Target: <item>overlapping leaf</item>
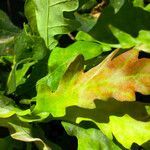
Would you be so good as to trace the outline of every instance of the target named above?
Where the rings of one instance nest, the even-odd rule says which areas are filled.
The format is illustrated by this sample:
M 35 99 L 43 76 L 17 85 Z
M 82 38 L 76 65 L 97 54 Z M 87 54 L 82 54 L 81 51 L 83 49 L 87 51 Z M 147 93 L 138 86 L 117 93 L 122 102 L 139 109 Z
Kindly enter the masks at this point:
M 43 131 L 37 126 L 33 128 L 30 124 L 22 122 L 15 116 L 11 116 L 13 117 L 2 119 L 0 117 L 0 126 L 7 127 L 9 129 L 11 137 L 16 140 L 27 142 L 34 142 L 38 148 L 40 150 L 51 150 L 51 147 L 48 145 L 52 145 L 55 149 L 61 150 L 60 147 L 59 147 L 53 143 L 50 142 L 45 139 L 44 136 Z M 38 135 L 37 133 L 38 130 Z
M 148 42 L 147 42 L 149 38 L 149 33 L 150 27 L 148 26 L 150 18 L 150 14 L 144 7 L 143 2 L 142 0 L 126 1 L 112 1 L 114 0 L 110 1 L 110 5 L 104 10 L 96 25 L 95 25 L 89 33 L 91 35 L 97 40 L 110 44 L 120 44 L 121 49 L 122 48 L 130 48 L 134 46 L 137 46 L 137 48 L 144 51 L 149 52 L 148 48 L 149 46 Z M 146 35 L 146 37 L 142 39 L 142 35 Z M 112 45 L 112 47 L 116 47 L 116 45 Z
M 14 36 L 20 32 L 20 29 L 14 25 L 13 24 L 10 20 L 8 16 L 1 10 L 0 11 L 0 56 L 12 55 L 13 53 L 13 52 Z
M 93 68 L 84 74 L 82 70 L 83 65 L 80 61 L 82 60 L 80 56 L 76 58 L 74 62 L 70 65 L 61 82 L 56 92 L 52 93 L 50 89 L 47 85 L 47 81 L 45 79 L 40 81 L 37 88 L 38 90 L 38 94 L 36 98 L 37 103 L 33 112 L 36 113 L 40 113 L 44 111 L 51 113 L 55 117 L 62 117 L 62 119 L 78 123 L 83 120 L 89 120 L 95 122 L 100 129 L 112 140 L 112 133 L 122 145 L 127 148 L 131 148 L 132 143 L 135 142 L 139 144 L 139 145 L 143 144 L 149 140 L 149 120 L 149 115 L 145 106 L 149 104 L 138 103 L 134 102 L 119 102 L 126 100 L 131 101 L 135 101 L 135 90 L 144 94 L 149 94 L 150 90 L 150 71 L 150 60 L 146 58 L 138 59 L 138 51 L 133 49 L 113 58 L 117 51 L 116 51 L 111 54 L 99 65 Z M 132 130 L 133 138 L 128 139 L 128 141 L 124 140 L 128 138 L 128 134 L 121 134 L 125 131 L 120 127 L 127 126 L 127 120 L 132 120 L 130 124 L 134 124 L 134 128 L 133 125 L 126 127 L 128 131 Z M 117 116 L 121 117 L 118 121 L 118 131 L 113 128 L 116 121 L 113 120 L 111 116 Z M 120 101 L 101 101 L 112 97 L 113 97 Z M 147 132 L 141 137 L 145 140 L 142 141 L 140 137 L 142 132 Z M 136 134 L 135 132 L 139 126 L 140 131 Z M 122 118 L 122 116 L 126 114 L 130 115 Z M 102 99 L 95 102 L 94 99 Z M 93 108 L 91 110 L 86 108 Z M 132 109 L 135 108 L 135 111 Z
M 21 110 L 15 103 L 13 100 L 1 94 L 0 95 L 0 118 L 7 118 L 13 116 L 15 114 L 19 115 L 20 116 L 28 114 L 30 114 L 30 110 L 29 109 L 25 110 Z
M 82 54 L 84 56 L 85 60 L 88 60 L 93 58 L 99 55 L 103 52 L 109 50 L 111 50 L 110 47 L 106 47 L 103 45 L 102 44 L 91 41 L 92 42 L 84 41 L 78 41 L 65 48 L 56 47 L 52 52 L 50 56 L 48 64 L 49 72 L 48 76 L 45 78 L 48 78 L 48 84 L 51 89 L 51 90 L 55 91 L 56 90 L 61 79 L 65 72 L 69 66 L 79 54 Z M 57 59 L 58 58 L 60 59 Z
M 79 27 L 79 23 L 76 20 L 72 19 L 73 14 L 71 12 L 76 10 L 78 8 L 79 4 L 78 0 L 69 1 L 65 0 L 46 0 L 42 1 L 38 0 L 28 0 L 26 3 L 25 10 L 26 8 L 26 15 L 29 21 L 32 28 L 36 29 L 36 26 L 40 35 L 45 41 L 46 44 L 50 49 L 55 47 L 57 45 L 57 41 L 54 38 L 55 35 L 62 34 L 66 34 L 72 31 L 73 31 Z M 64 12 L 66 13 L 67 17 L 64 17 Z M 65 12 L 70 12 L 69 15 Z
M 27 77 L 25 77 L 26 74 L 30 67 L 32 66 L 44 57 L 46 53 L 46 49 L 47 50 L 43 40 L 39 37 L 37 36 L 33 36 L 29 33 L 26 32 L 28 31 L 24 31 L 18 35 L 15 39 L 15 43 L 14 48 L 15 55 L 11 72 L 10 73 L 7 84 L 9 94 L 15 91 L 17 87 L 25 82 Z
M 148 122 L 144 122 L 138 121 L 134 119 L 127 115 L 122 116 L 124 117 L 120 117 L 112 116 L 110 117 L 110 121 L 109 123 L 111 130 L 113 134 L 119 142 L 123 145 L 128 149 L 130 149 L 132 144 L 135 143 L 139 143 L 137 144 L 141 145 L 149 141 L 150 139 L 150 121 Z
M 18 86 L 19 94 L 26 92 L 25 88 L 29 91 L 35 84 L 37 80 L 47 74 L 47 65 L 49 70 L 48 75 L 37 83 L 37 96 L 30 100 L 24 100 L 20 101 L 29 104 L 34 101 L 36 101 L 35 109 L 32 105 L 31 110 L 21 110 L 16 106 L 15 101 L 5 96 L 3 91 L 0 94 L 0 125 L 9 129 L 11 137 L 0 139 L 0 148 L 5 149 L 12 149 L 16 148 L 13 143 L 7 148 L 9 142 L 15 142 L 11 138 L 26 142 L 30 145 L 27 149 L 32 149 L 31 142 L 34 142 L 38 148 L 47 150 L 51 147 L 55 149 L 60 149 L 59 147 L 45 139 L 42 130 L 38 125 L 26 123 L 21 121 L 32 122 L 46 119 L 50 113 L 54 117 L 61 117 L 59 119 L 75 123 L 79 123 L 84 120 L 93 121 L 101 131 L 97 129 L 85 129 L 75 125 L 64 122 L 63 124 L 68 134 L 78 137 L 78 149 L 117 149 L 118 147 L 112 143 L 113 137 L 125 148 L 130 149 L 133 142 L 143 146 L 145 148 L 149 149 L 148 141 L 150 140 L 150 121 L 149 123 L 150 109 L 149 104 L 145 103 L 135 102 L 135 91 L 146 95 L 150 94 L 150 60 L 146 58 L 138 59 L 139 49 L 149 53 L 150 46 L 149 42 L 150 38 L 150 21 L 149 4 L 145 8 L 143 0 L 123 1 L 125 0 L 118 1 L 110 0 L 110 4 L 102 13 L 95 27 L 93 28 L 95 21 L 86 20 L 90 25 L 84 24 L 79 28 L 79 24 L 74 17 L 72 12 L 78 9 L 79 4 L 79 0 L 42 0 L 26 0 L 26 4 L 25 8 L 26 14 L 34 35 L 31 34 L 26 31 L 22 33 L 14 40 L 14 35 L 19 32 L 18 28 L 14 26 L 3 12 L 0 12 L 0 38 L 0 55 L 8 55 L 4 57 L 0 57 L 1 68 L 0 72 L 2 84 L 0 82 L 0 89 L 5 90 L 6 95 L 4 76 L 6 81 L 8 71 L 4 71 L 5 67 L 5 63 L 14 63 L 9 77 L 7 86 L 8 88 L 7 94 L 13 93 Z M 46 49 L 41 36 L 44 40 L 48 48 L 53 49 L 57 44 L 57 39 L 58 35 L 68 33 L 77 29 L 88 32 L 90 29 L 89 35 L 83 32 L 79 32 L 76 37 L 77 42 L 66 48 L 57 48 L 53 50 L 49 58 L 49 62 L 38 64 L 39 60 L 44 58 Z M 103 52 L 111 49 L 111 47 L 120 48 L 127 48 L 136 47 L 116 57 L 117 50 L 113 52 L 99 65 L 84 73 L 84 61 L 87 60 L 92 64 L 91 58 L 97 57 Z M 35 64 L 33 70 L 34 74 L 23 89 L 19 87 L 30 77 L 29 68 Z M 93 3 L 92 7 L 96 4 L 95 0 L 88 1 L 86 0 L 80 3 Z M 46 68 L 45 72 L 41 70 L 41 66 Z M 34 95 L 31 90 L 29 98 Z M 13 51 L 12 47 L 15 40 L 15 47 Z M 29 81 L 35 78 L 34 83 Z M 46 62 L 49 57 L 47 53 Z M 14 62 L 11 61 L 14 55 Z M 22 149 L 22 144 L 18 148 Z M 84 55 L 84 59 L 80 54 Z M 87 7 L 89 5 L 82 5 Z
M 104 135 L 101 131 L 97 129 L 91 128 L 86 129 L 82 127 L 68 123 L 64 122 L 62 122 L 62 123 L 68 134 L 72 136 L 76 136 L 78 139 L 78 150 L 86 150 L 84 149 L 93 150 L 99 150 L 97 149 L 106 150 L 122 150 L 117 146 Z
M 47 83 L 47 79 L 45 78 L 39 82 L 37 87 L 38 93 L 36 99 L 37 103 L 34 111 L 40 111 L 40 112 L 44 110 L 51 113 L 55 116 L 61 116 L 65 115 L 65 107 L 75 105 L 86 108 L 95 108 L 94 101 L 95 99 L 99 99 L 106 100 L 112 97 L 120 101 L 135 101 L 135 92 L 139 92 L 146 95 L 150 93 L 150 60 L 145 58 L 138 59 L 138 51 L 133 49 L 122 54 L 113 59 L 114 56 L 117 51 L 114 52 L 107 57 L 102 63 L 85 73 L 83 71 L 83 64 L 80 56 L 72 63 L 67 71 L 64 76 L 56 92 L 52 93 Z
M 83 113 L 79 115 L 83 117 L 78 117 L 76 120 L 77 123 L 79 123 L 84 120 L 85 122 L 85 120 L 94 122 L 102 131 L 109 139 L 113 140 L 113 137 L 115 137 L 120 144 L 124 147 L 128 149 L 131 149 L 133 143 L 137 143 L 137 144 L 141 145 L 147 150 L 150 148 L 148 143 L 150 138 L 150 126 L 149 115 L 145 115 L 143 110 L 137 115 L 137 117 L 140 113 L 142 120 L 133 119 L 130 115 L 129 117 L 129 110 L 133 113 L 132 108 L 133 110 L 133 105 L 136 110 L 138 104 L 128 104 L 128 107 L 124 108 L 124 114 L 122 117 L 121 112 L 123 110 L 114 110 L 114 114 L 110 113 L 109 116 L 109 120 L 108 122 L 100 122 L 100 120 L 102 121 L 100 115 L 97 115 L 97 120 L 93 120 L 94 116 L 91 111 L 91 113 L 92 119 L 91 119 L 84 117 Z M 103 111 L 99 109 L 99 112 Z M 105 117 L 105 113 L 103 117 L 104 119 Z M 138 105 L 142 108 L 140 105 L 143 105 L 141 104 Z M 139 112 L 137 111 L 136 111 L 137 113 Z M 108 103 L 111 104 L 113 103 Z

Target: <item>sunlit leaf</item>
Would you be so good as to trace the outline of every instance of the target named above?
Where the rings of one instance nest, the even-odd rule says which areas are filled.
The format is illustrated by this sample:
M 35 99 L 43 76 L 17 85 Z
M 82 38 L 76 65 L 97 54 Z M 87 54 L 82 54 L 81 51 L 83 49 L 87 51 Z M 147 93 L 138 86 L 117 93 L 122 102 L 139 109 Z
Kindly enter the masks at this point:
M 140 30 L 138 36 L 135 38 L 131 36 L 131 35 L 120 30 L 110 25 L 109 27 L 111 30 L 113 34 L 118 40 L 121 45 L 119 46 L 122 48 L 128 48 L 135 47 L 140 50 L 144 51 L 148 53 L 150 53 L 150 46 L 149 42 L 150 38 L 150 31 L 146 30 Z
M 74 62 L 70 66 L 63 78 L 57 90 L 53 94 L 47 83 L 47 77 L 38 82 L 37 89 L 38 93 L 36 99 L 37 103 L 35 107 L 35 112 L 42 112 L 43 110 L 50 113 L 55 116 L 61 116 L 65 115 L 65 109 L 66 107 L 74 105 L 86 108 L 95 108 L 94 100 L 99 99 L 106 100 L 112 97 L 120 101 L 135 101 L 135 92 L 139 92 L 146 95 L 150 94 L 150 86 L 149 88 L 150 80 L 150 60 L 145 58 L 138 59 L 138 51 L 133 49 L 122 54 L 117 57 L 113 58 L 117 51 L 116 51 L 111 54 L 101 63 L 87 72 L 83 73 L 83 61 L 80 56 L 76 58 Z
M 57 47 L 53 50 L 49 59 L 48 65 L 49 69 L 49 73 L 47 77 L 45 78 L 48 78 L 48 84 L 51 89 L 51 90 L 55 91 L 57 89 L 59 81 L 60 81 L 65 72 L 69 66 L 79 54 L 82 54 L 86 60 L 93 58 L 99 55 L 104 51 L 105 51 L 105 47 L 102 45 L 98 43 L 92 42 L 82 41 L 78 41 L 65 48 L 61 48 Z M 60 59 L 57 59 L 58 58 Z
M 127 115 L 126 115 L 122 117 L 111 116 L 110 118 L 110 122 L 109 123 L 113 134 L 119 142 L 123 145 L 128 149 L 130 149 L 133 142 L 138 144 L 141 145 L 146 142 L 150 140 L 150 121 L 148 122 L 144 122 L 138 121 L 134 119 Z
M 41 130 L 39 129 L 41 128 L 34 127 L 33 129 L 32 126 L 30 124 L 26 123 L 20 121 L 17 117 L 14 116 L 6 119 L 1 119 L 0 117 L 0 126 L 7 127 L 9 129 L 11 137 L 14 139 L 21 141 L 28 142 L 35 142 L 36 146 L 40 149 L 38 150 L 51 150 L 50 146 L 48 146 L 46 141 L 42 141 L 44 140 L 40 138 L 44 137 L 43 136 L 43 134 Z M 38 131 L 38 135 L 35 131 L 35 128 L 37 128 Z
M 26 15 L 29 21 L 31 26 L 35 29 L 35 21 L 36 19 L 36 23 L 37 29 L 40 35 L 45 41 L 46 44 L 50 49 L 55 47 L 57 44 L 57 40 L 55 40 L 54 36 L 61 34 L 66 34 L 72 31 L 73 31 L 79 27 L 79 23 L 72 17 L 73 15 L 71 12 L 76 10 L 78 8 L 79 4 L 78 0 L 71 1 L 63 0 L 46 0 L 42 1 L 36 0 L 28 0 L 25 7 Z M 65 11 L 65 16 L 64 14 Z

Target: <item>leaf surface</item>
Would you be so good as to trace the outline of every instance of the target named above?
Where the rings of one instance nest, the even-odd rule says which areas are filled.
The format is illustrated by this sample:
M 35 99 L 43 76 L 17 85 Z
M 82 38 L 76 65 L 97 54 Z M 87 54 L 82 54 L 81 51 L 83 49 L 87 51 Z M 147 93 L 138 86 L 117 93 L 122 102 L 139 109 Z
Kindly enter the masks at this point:
M 56 47 L 52 52 L 49 59 L 48 63 L 49 73 L 47 77 L 45 78 L 48 78 L 48 84 L 52 91 L 54 91 L 57 89 L 58 85 L 58 84 L 62 78 L 64 74 L 69 66 L 74 60 L 77 56 L 81 54 L 84 56 L 85 60 L 88 60 L 93 58 L 99 55 L 107 49 L 102 45 L 98 43 L 92 42 L 82 41 L 78 41 L 65 48 Z
M 38 135 L 36 135 L 35 128 L 32 128 L 30 124 L 22 122 L 15 116 L 12 116 L 12 117 L 5 119 L 1 119 L 0 117 L 0 126 L 7 127 L 9 129 L 11 137 L 16 140 L 27 142 L 35 142 L 36 146 L 40 149 L 38 150 L 51 150 L 51 148 L 47 145 L 43 139 L 41 139 L 43 132 L 42 134 L 40 129 L 38 129 Z
M 141 145 L 149 140 L 150 140 L 150 121 L 148 122 L 141 122 L 134 119 L 127 115 L 122 116 L 124 117 L 120 117 L 112 116 L 110 118 L 110 123 L 109 121 L 110 127 L 111 129 L 113 134 L 119 142 L 123 145 L 128 149 L 130 149 L 132 144 L 135 143 L 139 143 L 137 144 Z
M 19 32 L 20 31 L 19 28 L 18 28 L 14 25 L 13 24 L 10 20 L 8 16 L 7 17 L 6 13 L 1 10 L 0 11 L 0 37 L 3 36 L 4 37 L 8 36 L 12 36 Z
M 8 91 L 7 91 L 9 94 L 15 91 L 18 86 L 24 83 L 25 83 L 26 79 L 27 79 L 26 74 L 30 67 L 37 63 L 39 60 L 43 59 L 45 55 L 47 50 L 45 45 L 43 39 L 37 36 L 33 36 L 29 33 L 27 33 L 26 29 L 18 35 L 15 39 L 14 49 L 15 53 L 12 69 L 9 75 L 9 77 L 7 83 Z
M 136 45 L 137 49 L 149 52 L 146 48 L 148 44 L 147 41 L 149 34 L 150 27 L 148 26 L 150 18 L 150 12 L 145 10 L 142 0 L 126 1 L 117 1 L 112 0 L 109 5 L 105 8 L 98 20 L 97 23 L 92 29 L 89 33 L 92 37 L 101 42 L 112 44 L 112 47 L 114 47 L 118 48 L 118 44 L 120 44 L 120 48 L 131 48 Z M 139 37 L 142 36 L 141 32 L 142 32 L 145 31 L 146 38 Z M 146 47 L 141 47 L 138 45 L 146 45 Z M 121 3 L 118 5 L 118 2 Z M 119 6 L 117 8 L 116 5 L 117 5 Z
M 0 137 L 0 144 L 1 150 L 6 150 L 7 149 L 12 150 L 16 149 L 15 150 L 23 149 L 24 145 L 19 141 L 14 140 L 14 139 L 9 136 L 1 139 Z
M 36 99 L 37 103 L 34 111 L 41 112 L 43 110 L 50 113 L 54 116 L 57 117 L 65 115 L 65 109 L 66 107 L 74 105 L 85 108 L 95 108 L 94 100 L 97 99 L 107 100 L 112 97 L 120 101 L 135 101 L 135 92 L 139 92 L 146 95 L 150 94 L 150 60 L 146 58 L 138 59 L 138 51 L 133 49 L 113 58 L 117 51 L 117 50 L 113 52 L 101 63 L 87 72 L 83 73 L 83 60 L 81 56 L 77 57 L 73 63 L 69 67 L 60 83 L 60 85 L 57 90 L 53 94 L 47 83 L 47 78 L 43 78 L 42 80 L 38 82 L 37 89 L 38 93 Z
M 78 150 L 86 150 L 84 149 L 91 150 L 98 150 L 96 149 L 105 150 L 122 150 L 117 146 L 104 135 L 100 130 L 93 128 L 85 128 L 75 125 L 74 125 L 70 123 L 62 122 L 63 125 L 68 134 L 72 136 L 76 136 L 78 139 Z
M 72 12 L 76 10 L 78 8 L 79 4 L 78 0 L 43 0 L 45 1 L 37 0 L 28 0 L 25 7 L 26 15 L 30 22 L 30 25 L 33 26 L 34 29 L 37 27 L 38 32 L 43 39 L 44 39 L 46 44 L 49 49 L 53 48 L 57 45 L 57 41 L 55 40 L 54 36 L 61 34 L 66 34 L 72 31 L 73 31 L 79 27 L 79 23 L 71 16 L 73 16 Z M 64 16 L 64 12 L 66 13 L 67 17 Z M 36 27 L 35 25 L 35 19 L 36 20 Z M 69 16 L 68 14 L 69 11 Z

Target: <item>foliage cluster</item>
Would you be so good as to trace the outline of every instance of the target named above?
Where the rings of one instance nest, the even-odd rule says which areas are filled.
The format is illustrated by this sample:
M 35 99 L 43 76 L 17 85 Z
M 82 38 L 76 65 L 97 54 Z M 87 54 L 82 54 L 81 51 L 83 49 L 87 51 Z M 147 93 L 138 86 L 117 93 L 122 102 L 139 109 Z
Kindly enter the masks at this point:
M 13 24 L 4 11 L 0 10 L 0 149 L 3 150 L 33 150 L 37 149 L 42 150 L 54 150 L 71 149 L 86 150 L 116 150 L 137 149 L 141 147 L 146 150 L 150 150 L 150 104 L 148 100 L 150 93 L 150 61 L 149 57 L 150 49 L 150 4 L 146 3 L 142 0 L 111 0 L 107 1 L 85 0 L 26 0 L 24 6 L 24 13 L 27 19 L 28 23 L 24 23 L 22 29 Z M 63 132 L 57 141 L 51 138 L 56 121 Z M 75 142 L 77 138 L 77 144 L 73 144 L 69 147 L 65 146 L 70 138 Z M 7 128 L 10 133 L 6 135 Z

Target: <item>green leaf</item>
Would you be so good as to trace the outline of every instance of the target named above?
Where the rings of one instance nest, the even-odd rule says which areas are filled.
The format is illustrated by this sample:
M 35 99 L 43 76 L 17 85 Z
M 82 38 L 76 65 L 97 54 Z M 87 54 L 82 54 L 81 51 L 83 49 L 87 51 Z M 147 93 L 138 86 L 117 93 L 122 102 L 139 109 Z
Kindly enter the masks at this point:
M 136 38 L 137 42 L 137 43 L 136 47 L 141 50 L 146 51 L 144 52 L 150 53 L 150 42 L 149 44 L 150 38 L 150 31 L 145 30 L 141 30 L 139 33 L 138 37 Z
M 55 91 L 57 88 L 60 80 L 64 74 L 68 67 L 74 60 L 79 54 L 82 54 L 86 60 L 93 58 L 101 54 L 105 50 L 101 44 L 93 42 L 82 41 L 78 41 L 65 48 L 61 48 L 57 47 L 53 50 L 50 56 L 48 64 L 49 69 L 49 73 L 47 77 L 45 78 L 48 78 L 48 84 L 52 91 Z M 57 59 L 58 58 L 60 59 Z
M 150 12 L 150 4 L 149 4 L 147 5 L 146 5 L 144 9 L 145 9 L 145 10 Z
M 143 9 L 144 5 L 144 0 L 133 0 L 133 5 L 136 7 L 142 7 Z
M 6 118 L 11 116 L 15 114 L 15 112 L 14 101 L 0 94 L 0 118 Z
M 123 0 L 110 0 L 110 4 L 114 9 L 115 13 L 117 13 L 123 5 L 125 1 Z
M 33 35 L 31 35 L 31 33 L 27 31 L 26 26 L 24 30 L 24 31 L 19 34 L 15 39 L 14 52 L 15 50 L 15 62 L 17 62 L 17 63 L 26 59 L 37 60 L 41 60 L 46 54 L 46 50 L 47 50 L 43 40 L 41 37 Z
M 14 25 L 12 23 L 9 18 L 6 14 L 7 13 L 4 13 L 1 9 L 0 12 L 0 37 L 4 36 L 3 37 L 9 36 L 9 37 L 14 35 L 19 32 L 19 28 L 18 28 Z
M 10 36 L 9 38 L 9 36 L 5 37 L 1 37 L 0 35 L 0 56 L 12 56 L 13 55 L 14 45 L 14 36 Z
M 22 68 L 17 69 L 19 68 L 17 67 L 21 64 L 20 63 L 14 64 L 13 68 L 12 66 L 12 71 L 10 72 L 7 84 L 8 89 L 7 93 L 9 94 L 14 92 L 18 86 L 24 83 L 25 83 L 25 82 L 27 78 L 25 76 L 26 73 L 33 64 L 35 64 L 35 62 L 28 62 L 24 64 L 23 64 Z
M 127 48 L 138 45 L 138 43 L 136 43 L 136 37 L 138 37 L 138 34 L 143 30 L 148 31 L 146 30 L 150 30 L 150 26 L 147 24 L 150 24 L 150 13 L 143 8 L 139 7 L 135 7 L 132 2 L 133 1 L 125 1 L 123 5 L 116 14 L 114 11 L 114 10 L 111 5 L 109 5 L 105 8 L 97 22 L 97 23 L 92 29 L 89 33 L 92 37 L 101 42 L 107 43 L 110 44 L 121 44 L 120 47 Z M 147 42 L 143 40 L 141 42 L 144 44 Z M 112 45 L 112 47 L 116 47 L 116 45 Z M 136 2 L 137 3 L 135 0 L 134 3 Z
M 57 35 L 64 34 L 66 34 L 77 29 L 79 27 L 79 23 L 74 19 L 71 19 L 73 18 L 68 16 L 72 14 L 73 10 L 74 11 L 78 8 L 79 4 L 78 0 L 71 1 L 63 0 L 46 0 L 42 1 L 36 0 L 28 0 L 25 7 L 26 15 L 29 21 L 32 28 L 35 28 L 35 21 L 36 19 L 36 23 L 38 32 L 40 35 L 44 40 L 48 48 L 52 49 L 57 45 L 57 41 L 54 37 Z M 67 15 L 67 17 L 64 16 Z
M 149 141 L 150 137 L 150 121 L 146 122 L 144 122 L 138 121 L 134 119 L 127 115 L 122 116 L 124 117 L 120 117 L 112 116 L 110 117 L 110 121 L 109 123 L 113 134 L 119 142 L 123 145 L 128 149 L 130 149 L 133 142 L 137 143 L 137 144 L 141 145 L 146 142 Z
M 88 10 L 92 9 L 97 3 L 97 1 L 95 0 L 82 0 L 81 2 L 80 0 L 80 4 L 81 6 L 80 11 L 85 12 Z
M 150 46 L 149 42 L 150 38 L 150 31 L 146 30 L 140 30 L 138 36 L 135 38 L 131 36 L 131 35 L 124 32 L 110 25 L 111 26 L 109 26 L 113 34 L 118 40 L 121 45 L 121 48 L 128 48 L 135 47 L 140 50 L 145 51 L 145 52 L 150 53 Z
M 118 40 L 121 45 L 121 48 L 130 48 L 136 45 L 136 41 L 135 38 L 134 38 L 129 34 L 122 31 L 116 28 L 111 25 L 109 27 L 111 30 L 113 34 Z
M 78 150 L 99 150 L 97 149 L 104 150 L 122 150 L 117 146 L 104 135 L 100 130 L 93 128 L 84 128 L 79 126 L 64 122 L 62 122 L 62 124 L 69 135 L 74 136 L 76 136 L 78 140 Z
M 14 100 L 11 99 L 1 94 L 0 95 L 0 118 L 6 118 L 10 117 L 15 114 L 20 115 L 18 116 L 23 116 L 29 114 L 30 114 L 30 110 L 29 109 L 25 110 L 21 110 L 15 103 Z
M 120 44 L 112 44 L 101 42 L 93 38 L 92 36 L 85 32 L 81 31 L 79 31 L 76 36 L 75 39 L 78 41 L 87 41 L 101 44 L 103 48 L 104 51 L 110 51 L 111 49 L 111 47 L 120 48 Z
M 17 141 L 13 139 L 9 136 L 8 137 L 1 139 L 0 140 L 0 146 L 1 150 L 7 150 L 5 149 L 14 150 L 14 149 L 17 150 L 23 149 L 24 145 L 21 143 L 23 142 Z
M 12 23 L 7 15 L 1 10 L 0 11 L 0 56 L 13 55 L 14 37 L 16 35 L 20 32 L 20 29 L 14 25 Z
M 149 83 L 150 81 L 149 66 L 150 68 L 150 60 L 145 58 L 138 59 L 138 50 L 130 50 L 112 59 L 117 51 L 115 51 L 111 54 L 102 62 L 97 66 L 86 72 L 83 72 L 83 58 L 79 56 L 73 62 L 65 73 L 63 77 L 57 90 L 53 94 L 48 84 L 48 78 L 44 78 L 40 80 L 37 84 L 37 90 L 36 105 L 34 109 L 35 113 L 41 113 L 43 110 L 52 114 L 52 116 L 57 117 L 64 116 L 66 107 L 75 105 L 84 108 L 91 108 L 89 109 L 95 108 L 94 100 L 96 99 L 107 100 L 112 97 L 120 101 L 135 101 L 135 93 L 136 91 L 146 95 L 150 93 Z
M 33 36 L 25 31 L 24 30 L 21 34 L 16 37 L 15 41 L 14 52 L 15 50 L 15 55 L 13 64 L 12 69 L 9 76 L 7 84 L 8 89 L 7 93 L 9 94 L 15 91 L 18 86 L 22 84 L 26 81 L 27 77 L 25 76 L 30 67 L 32 66 L 40 60 L 43 59 L 47 51 L 46 47 L 43 40 L 39 37 L 37 36 Z
M 7 127 L 9 130 L 10 131 L 10 135 L 13 139 L 26 142 L 35 142 L 36 146 L 40 149 L 38 150 L 51 150 L 50 145 L 49 147 L 49 142 L 44 139 L 43 136 L 44 136 L 42 131 L 41 129 L 37 127 L 33 127 L 32 129 L 32 126 L 30 124 L 22 122 L 15 116 L 5 119 L 1 119 L 0 117 L 0 126 Z M 37 132 L 34 131 L 38 131 L 38 135 Z
M 80 22 L 81 26 L 77 29 L 80 31 L 88 32 L 93 28 L 97 21 L 97 18 L 94 18 L 92 15 L 88 14 L 83 14 L 75 13 L 76 20 Z
M 32 32 L 36 34 L 38 30 L 37 28 L 36 13 L 36 9 L 35 5 L 34 0 L 26 0 L 25 3 L 25 15 L 27 18 L 30 26 L 32 30 Z

